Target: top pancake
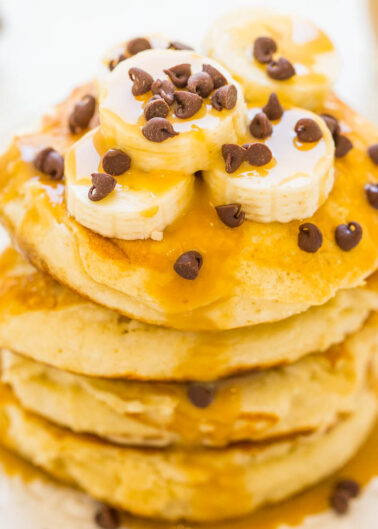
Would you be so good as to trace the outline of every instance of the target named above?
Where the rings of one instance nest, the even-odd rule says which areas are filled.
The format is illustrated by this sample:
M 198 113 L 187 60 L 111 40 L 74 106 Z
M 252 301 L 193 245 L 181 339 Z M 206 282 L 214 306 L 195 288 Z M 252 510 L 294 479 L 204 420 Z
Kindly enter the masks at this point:
M 2 220 L 19 246 L 35 265 L 48 272 L 60 281 L 97 302 L 140 320 L 181 329 L 225 329 L 280 319 L 327 301 L 340 289 L 361 285 L 366 277 L 376 269 L 378 264 L 378 215 L 365 198 L 365 183 L 378 181 L 378 169 L 369 158 L 366 151 L 368 146 L 378 141 L 378 134 L 374 127 L 356 114 L 333 96 L 329 96 L 324 111 L 337 116 L 355 146 L 346 157 L 336 160 L 336 182 L 328 199 L 309 221 L 317 225 L 323 234 L 323 246 L 315 255 L 301 251 L 297 243 L 299 222 L 265 224 L 247 221 L 237 229 L 230 229 L 220 222 L 200 180 L 189 211 L 165 231 L 163 241 L 142 240 L 124 241 L 104 238 L 81 226 L 67 214 L 64 199 L 64 183 L 53 182 L 33 168 L 32 160 L 36 151 L 50 145 L 63 154 L 79 136 L 69 133 L 67 121 L 74 102 L 83 95 L 94 90 L 93 86 L 87 85 L 75 91 L 68 100 L 58 107 L 55 115 L 44 120 L 40 132 L 16 138 L 0 161 L 0 207 Z M 181 253 L 195 249 L 203 255 L 204 263 L 196 280 L 188 281 L 178 276 L 173 269 L 174 262 Z M 337 226 L 352 221 L 360 222 L 364 234 L 359 245 L 350 252 L 344 252 L 335 243 L 334 234 Z

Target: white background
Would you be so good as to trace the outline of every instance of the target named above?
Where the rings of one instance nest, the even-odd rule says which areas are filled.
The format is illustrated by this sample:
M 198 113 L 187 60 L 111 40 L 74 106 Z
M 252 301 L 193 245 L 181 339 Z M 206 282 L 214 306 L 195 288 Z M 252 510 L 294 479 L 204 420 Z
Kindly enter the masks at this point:
M 377 92 L 374 83 L 376 59 L 374 52 L 374 40 L 369 14 L 369 0 L 233 0 L 14 0 L 0 0 L 0 8 L 4 25 L 0 43 L 0 142 L 10 130 L 29 122 L 38 114 L 66 96 L 74 85 L 91 78 L 95 73 L 101 58 L 107 48 L 129 37 L 147 34 L 152 31 L 164 33 L 169 37 L 196 45 L 200 44 L 206 29 L 216 16 L 238 5 L 263 5 L 284 12 L 293 12 L 306 15 L 331 35 L 341 55 L 343 66 L 337 89 L 344 99 L 368 117 L 378 116 Z

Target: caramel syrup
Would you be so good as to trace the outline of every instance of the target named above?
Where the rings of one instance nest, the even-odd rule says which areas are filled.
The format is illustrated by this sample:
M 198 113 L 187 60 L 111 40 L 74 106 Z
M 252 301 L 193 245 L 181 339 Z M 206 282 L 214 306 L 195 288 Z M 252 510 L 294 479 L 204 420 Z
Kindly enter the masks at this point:
M 240 519 L 221 523 L 201 525 L 186 523 L 171 524 L 157 521 L 152 521 L 125 515 L 124 520 L 125 526 L 131 529 L 192 529 L 196 527 L 202 527 L 206 529 L 277 529 L 284 524 L 295 527 L 303 522 L 309 516 L 325 512 L 329 507 L 329 498 L 335 484 L 338 480 L 346 478 L 354 479 L 362 486 L 366 486 L 374 477 L 378 477 L 378 456 L 377 452 L 378 440 L 378 423 L 360 450 L 348 464 L 330 478 L 302 493 L 290 499 L 275 505 L 263 508 L 250 516 Z M 39 479 L 51 482 L 50 478 L 46 477 L 44 473 L 15 455 L 0 447 L 0 466 L 6 475 L 12 478 L 16 477 L 21 479 L 26 483 Z

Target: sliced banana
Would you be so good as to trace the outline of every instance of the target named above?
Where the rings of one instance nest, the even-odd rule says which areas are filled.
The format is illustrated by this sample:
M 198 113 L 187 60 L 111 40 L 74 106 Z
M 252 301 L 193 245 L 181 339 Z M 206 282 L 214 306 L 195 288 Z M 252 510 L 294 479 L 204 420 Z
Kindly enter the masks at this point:
M 67 154 L 65 170 L 66 180 L 66 198 L 68 211 L 80 224 L 103 236 L 127 240 L 152 238 L 158 240 L 162 240 L 164 228 L 173 222 L 187 207 L 192 195 L 194 184 L 194 176 L 171 171 L 158 171 L 146 173 L 132 168 L 120 176 L 115 177 L 117 181 L 115 189 L 105 198 L 99 201 L 91 201 L 87 195 L 92 184 L 91 174 L 102 171 L 102 159 L 109 147 L 99 128 L 95 128 L 73 145 Z
M 325 201 L 333 186 L 334 180 L 334 144 L 331 134 L 322 118 L 306 110 L 294 108 L 285 111 L 281 119 L 272 123 L 272 134 L 264 140 L 254 138 L 249 132 L 239 144 L 264 143 L 272 152 L 272 160 L 267 164 L 259 167 L 251 165 L 248 161 L 243 161 L 239 168 L 232 173 L 227 173 L 221 151 L 217 154 L 212 170 L 204 173 L 204 178 L 208 185 L 215 205 L 240 203 L 246 219 L 267 223 L 276 221 L 283 222 L 310 217 Z M 295 129 L 298 120 L 308 118 L 314 120 L 321 129 L 322 137 L 318 142 L 303 143 L 298 139 Z M 257 113 L 261 112 L 261 108 L 249 108 L 249 119 L 252 120 Z
M 100 100 L 100 122 L 105 136 L 127 150 L 133 161 L 134 167 L 145 171 L 170 169 L 190 174 L 200 170 L 209 168 L 211 151 L 220 147 L 223 143 L 235 141 L 238 135 L 246 131 L 246 108 L 241 89 L 224 68 L 217 63 L 192 51 L 158 50 L 148 50 L 140 53 L 122 62 L 101 81 Z M 235 85 L 237 93 L 236 105 L 230 109 L 215 110 L 211 103 L 211 96 L 204 98 L 201 108 L 191 118 L 181 119 L 175 115 L 175 103 L 169 107 L 169 113 L 166 117 L 178 134 L 161 142 L 155 142 L 146 138 L 141 131 L 147 122 L 144 113 L 144 108 L 153 95 L 150 89 L 144 95 L 134 96 L 132 92 L 133 82 L 129 76 L 129 68 L 139 68 L 149 73 L 153 79 L 168 80 L 168 76 L 162 71 L 181 64 L 190 64 L 192 73 L 201 72 L 204 64 L 210 64 L 220 71 L 230 85 Z
M 244 9 L 234 11 L 216 20 L 206 37 L 204 45 L 205 53 L 221 63 L 241 84 L 247 101 L 253 101 L 258 104 L 272 92 L 276 92 L 283 101 L 312 110 L 320 109 L 327 93 L 336 79 L 339 69 L 339 58 L 330 39 L 323 32 L 310 22 L 296 16 L 284 16 L 264 10 Z M 288 60 L 295 69 L 295 75 L 286 80 L 275 80 L 267 74 L 267 64 L 257 61 L 253 52 L 255 40 L 261 37 L 269 37 L 275 41 L 277 49 L 271 58 L 275 61 L 282 57 Z

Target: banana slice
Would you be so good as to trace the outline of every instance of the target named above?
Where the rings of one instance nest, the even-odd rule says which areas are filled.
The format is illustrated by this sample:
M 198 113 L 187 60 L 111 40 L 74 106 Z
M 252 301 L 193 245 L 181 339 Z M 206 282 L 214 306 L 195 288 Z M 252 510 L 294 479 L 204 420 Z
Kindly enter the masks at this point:
M 189 50 L 193 50 L 193 48 L 185 43 L 180 42 L 168 39 L 166 36 L 155 33 L 153 34 L 149 34 L 143 37 L 137 37 L 121 42 L 109 49 L 103 58 L 103 65 L 108 69 L 112 70 L 122 61 L 147 49 L 162 49 Z
M 226 142 L 235 141 L 238 135 L 246 131 L 246 107 L 240 87 L 224 69 L 217 63 L 192 51 L 158 50 L 148 50 L 140 53 L 122 62 L 103 79 L 100 94 L 100 122 L 105 136 L 129 153 L 133 161 L 134 167 L 145 171 L 170 169 L 190 174 L 200 170 L 209 168 L 211 152 Z M 154 93 L 149 89 L 141 95 L 133 95 L 133 82 L 130 78 L 129 71 L 132 67 L 144 70 L 155 80 L 169 81 L 169 76 L 163 71 L 182 64 L 189 64 L 192 74 L 202 72 L 203 65 L 210 65 L 218 70 L 228 86 L 232 85 L 236 101 L 231 108 L 215 109 L 211 103 L 216 87 L 202 101 L 198 99 L 193 103 L 199 103 L 199 108 L 190 118 L 177 117 L 177 103 L 168 105 L 168 113 L 165 117 L 170 123 L 172 134 L 161 142 L 146 138 L 143 131 L 148 122 L 143 111 Z M 177 87 L 174 89 L 182 96 L 182 89 L 187 94 L 187 86 Z
M 216 205 L 239 203 L 247 219 L 267 223 L 276 221 L 283 222 L 310 217 L 325 201 L 333 186 L 334 180 L 334 144 L 331 134 L 322 118 L 306 110 L 294 108 L 285 111 L 281 118 L 271 124 L 271 135 L 265 139 L 257 139 L 250 133 L 242 139 L 241 144 L 254 144 L 267 146 L 271 152 L 272 158 L 267 164 L 259 166 L 253 165 L 245 158 L 239 167 L 231 173 L 226 172 L 225 162 L 220 151 L 217 155 L 212 170 L 204 173 L 204 178 L 210 188 L 212 199 Z M 321 138 L 314 142 L 301 142 L 295 131 L 298 120 L 309 119 L 317 124 L 321 132 Z M 249 108 L 249 118 L 251 122 L 255 116 L 261 112 L 261 108 Z M 256 163 L 260 163 L 258 151 Z
M 206 37 L 204 45 L 205 53 L 225 66 L 243 87 L 246 100 L 259 104 L 273 91 L 277 93 L 283 101 L 312 110 L 319 110 L 339 71 L 339 58 L 330 39 L 320 30 L 309 21 L 295 16 L 285 16 L 262 10 L 243 9 L 229 13 L 216 21 Z M 256 44 L 261 50 L 256 50 L 260 60 L 255 57 L 254 48 L 256 40 L 266 36 L 274 41 L 260 41 Z M 277 63 L 281 57 L 289 61 L 295 71 L 295 75 L 290 76 L 292 72 L 286 62 Z M 272 65 L 267 64 L 271 58 L 276 63 Z M 273 69 L 273 78 L 267 73 Z
M 67 154 L 65 170 L 66 180 L 66 200 L 69 213 L 82 225 L 104 236 L 128 240 L 152 238 L 158 240 L 162 240 L 164 228 L 180 216 L 187 207 L 191 198 L 194 186 L 194 177 L 171 171 L 145 173 L 134 169 L 131 161 L 131 168 L 121 175 L 116 177 L 116 186 L 103 200 L 95 201 L 90 200 L 88 194 L 92 185 L 91 174 L 103 171 L 102 160 L 109 147 L 99 127 L 91 131 L 73 145 Z

